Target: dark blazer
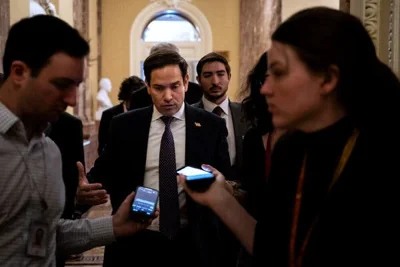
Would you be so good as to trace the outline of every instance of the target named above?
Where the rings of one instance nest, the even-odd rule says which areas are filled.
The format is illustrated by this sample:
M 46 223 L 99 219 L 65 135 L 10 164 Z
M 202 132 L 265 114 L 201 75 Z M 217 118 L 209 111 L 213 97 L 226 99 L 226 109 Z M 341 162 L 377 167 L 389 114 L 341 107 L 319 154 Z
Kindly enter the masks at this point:
M 45 132 L 48 137 L 53 140 L 58 147 L 61 153 L 62 163 L 62 173 L 65 186 L 66 200 L 63 215 L 62 213 L 62 218 L 67 219 L 75 219 L 75 198 L 79 180 L 78 171 L 76 164 L 79 160 L 85 167 L 83 140 L 82 121 L 66 112 L 64 112 L 57 121 L 49 125 Z M 60 267 L 65 266 L 65 262 L 67 258 L 67 255 L 62 255 L 57 252 L 57 266 Z M 86 206 L 81 206 L 81 212 L 84 212 L 90 207 Z
M 123 105 L 123 103 L 121 103 L 108 109 L 103 112 L 102 115 L 99 126 L 98 139 L 98 154 L 100 155 L 104 148 L 106 144 L 110 123 L 113 117 L 120 114 L 124 112 Z
M 92 181 L 103 182 L 110 196 L 114 214 L 125 198 L 140 185 L 143 185 L 144 179 L 148 140 L 152 114 L 153 106 L 130 111 L 117 116 L 112 119 L 108 144 L 98 159 L 88 175 Z M 185 164 L 199 168 L 204 162 L 210 164 L 218 169 L 223 173 L 227 173 L 230 169 L 228 149 L 226 139 L 227 133 L 225 122 L 217 116 L 186 104 L 185 108 L 186 126 L 186 143 Z M 197 255 L 192 265 L 198 262 L 199 266 L 220 266 L 226 262 L 223 258 L 224 248 L 219 238 L 218 221 L 215 215 L 208 209 L 195 203 L 187 196 L 188 229 L 191 242 L 188 246 Z M 151 234 L 146 235 L 141 233 L 117 242 L 112 246 L 106 247 L 105 266 L 125 266 L 136 265 L 138 255 L 146 255 L 151 248 L 146 247 L 145 243 L 152 239 Z M 152 245 L 153 249 L 158 241 L 154 241 Z M 148 264 L 154 259 L 147 259 Z M 121 265 L 117 263 L 128 261 Z M 179 259 L 178 250 L 176 254 Z M 136 256 L 132 257 L 133 252 Z
M 233 174 L 238 174 L 241 172 L 243 164 L 243 140 L 247 129 L 247 125 L 243 119 L 242 107 L 240 103 L 234 102 L 229 101 L 229 106 L 232 113 L 232 118 L 235 136 L 235 140 L 236 156 L 235 163 L 232 165 L 233 169 Z M 192 105 L 193 106 L 199 108 L 204 109 L 203 103 L 200 99 L 200 101 Z M 232 177 L 233 180 L 237 180 L 238 177 Z
M 130 110 L 132 110 L 149 106 L 153 104 L 152 101 L 151 97 L 148 93 L 146 87 L 143 87 L 132 94 L 132 97 L 130 103 Z M 185 102 L 189 104 L 193 104 L 201 100 L 202 95 L 203 95 L 202 91 L 200 87 L 197 83 L 191 82 L 189 82 L 188 89 L 185 95 Z
M 79 179 L 77 166 L 75 162 L 80 161 L 85 166 L 83 143 L 83 133 L 81 120 L 66 112 L 64 112 L 57 121 L 51 124 L 46 131 L 45 134 L 56 143 L 61 153 L 62 161 L 62 171 L 66 192 L 66 199 L 65 208 L 62 217 L 66 219 L 72 219 L 73 217 L 75 206 L 75 197 Z

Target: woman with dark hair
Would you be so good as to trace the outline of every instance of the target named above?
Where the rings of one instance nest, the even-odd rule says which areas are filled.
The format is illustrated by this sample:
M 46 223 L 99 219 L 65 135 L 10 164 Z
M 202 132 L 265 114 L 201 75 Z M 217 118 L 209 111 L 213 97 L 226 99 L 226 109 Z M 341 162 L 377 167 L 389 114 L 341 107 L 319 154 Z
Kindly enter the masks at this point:
M 261 94 L 260 90 L 267 76 L 267 54 L 265 51 L 248 75 L 246 83 L 239 95 L 245 96 L 242 102 L 242 107 L 245 120 L 251 125 L 244 137 L 243 144 L 243 150 L 242 187 L 247 193 L 247 198 L 246 205 L 250 213 L 257 219 L 263 212 L 262 206 L 265 195 L 264 193 L 271 166 L 271 158 L 272 150 L 276 142 L 285 131 L 274 129 L 272 122 L 272 114 L 268 111 L 268 107 L 265 96 Z
M 377 58 L 372 40 L 361 22 L 352 15 L 333 9 L 318 7 L 300 11 L 281 24 L 272 36 L 272 45 L 269 51 L 268 78 L 261 91 L 266 97 L 275 127 L 282 127 L 296 130 L 279 140 L 274 149 L 271 172 L 265 197 L 263 218 L 257 221 L 248 214 L 223 187 L 224 177 L 210 166 L 218 180 L 204 193 L 193 192 L 186 188 L 185 177 L 179 176 L 180 182 L 194 200 L 211 208 L 228 226 L 252 255 L 257 266 L 288 266 L 292 267 L 313 266 L 395 266 L 398 261 L 399 220 L 397 214 L 399 204 L 397 188 L 399 175 L 397 154 L 400 149 L 399 132 L 396 123 L 399 117 L 400 82 L 390 69 Z

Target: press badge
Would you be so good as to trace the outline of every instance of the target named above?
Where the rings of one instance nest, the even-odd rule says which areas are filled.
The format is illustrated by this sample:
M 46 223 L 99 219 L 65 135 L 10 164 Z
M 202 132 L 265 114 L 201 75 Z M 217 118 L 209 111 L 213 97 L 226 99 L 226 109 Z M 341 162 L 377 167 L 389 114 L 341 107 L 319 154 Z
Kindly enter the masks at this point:
M 31 224 L 29 235 L 27 250 L 27 255 L 30 256 L 36 257 L 40 257 L 42 258 L 46 256 L 47 252 L 47 243 L 49 232 L 49 225 L 43 222 L 35 222 Z

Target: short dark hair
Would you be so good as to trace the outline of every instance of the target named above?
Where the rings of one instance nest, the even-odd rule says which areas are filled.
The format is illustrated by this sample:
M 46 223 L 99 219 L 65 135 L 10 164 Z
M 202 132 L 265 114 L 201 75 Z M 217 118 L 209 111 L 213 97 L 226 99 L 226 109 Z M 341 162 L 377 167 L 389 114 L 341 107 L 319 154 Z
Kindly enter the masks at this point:
M 266 101 L 265 96 L 261 94 L 260 90 L 265 80 L 267 68 L 267 63 L 268 57 L 265 51 L 260 57 L 258 61 L 249 73 L 247 77 L 246 82 L 242 88 L 239 94 L 244 97 L 242 102 L 242 106 L 243 114 L 245 119 L 251 126 L 255 127 L 263 134 L 273 131 L 272 114 L 268 110 L 268 105 Z
M 0 73 L 0 86 L 1 86 L 4 80 L 4 74 L 2 73 Z
M 169 50 L 174 51 L 178 53 L 179 53 L 179 48 L 175 45 L 171 43 L 165 42 L 160 42 L 162 43 L 158 43 L 151 48 L 150 53 L 151 54 L 161 51 L 165 50 Z
M 307 66 L 309 70 L 315 73 L 325 74 L 329 78 L 331 66 L 336 66 L 339 71 L 339 78 L 336 90 L 338 101 L 347 111 L 349 116 L 361 127 L 377 127 L 373 123 L 378 116 L 380 123 L 384 117 L 388 119 L 389 123 L 398 119 L 398 101 L 400 97 L 400 84 L 398 79 L 388 66 L 381 62 L 377 57 L 374 44 L 362 22 L 354 16 L 344 12 L 324 7 L 314 7 L 297 12 L 279 26 L 272 36 L 272 40 L 289 45 L 295 50 L 300 59 Z M 379 93 L 376 92 L 379 87 Z
M 144 71 L 146 82 L 150 85 L 151 72 L 156 69 L 159 69 L 169 65 L 178 65 L 180 69 L 183 79 L 187 75 L 188 71 L 188 65 L 185 59 L 181 56 L 177 52 L 169 50 L 162 50 L 164 51 L 159 51 L 152 54 L 148 56 L 144 62 Z
M 129 77 L 124 79 L 119 88 L 118 100 L 122 101 L 126 101 L 131 99 L 132 93 L 145 86 L 145 82 L 143 80 L 136 76 L 131 76 Z
M 197 74 L 200 78 L 202 70 L 205 64 L 211 62 L 221 62 L 225 67 L 228 74 L 229 76 L 231 73 L 231 69 L 226 58 L 220 54 L 219 54 L 215 52 L 211 52 L 202 57 L 199 61 L 196 67 Z
M 89 52 L 89 46 L 86 40 L 80 35 L 78 31 L 62 20 L 56 17 L 48 15 L 36 15 L 36 16 L 25 18 L 14 24 L 9 31 L 4 53 L 3 61 L 4 79 L 7 79 L 10 73 L 12 62 L 16 60 L 22 61 L 31 69 L 33 77 L 36 77 L 45 66 L 49 63 L 49 59 L 55 54 L 59 52 L 63 52 L 72 57 L 79 58 L 86 56 Z

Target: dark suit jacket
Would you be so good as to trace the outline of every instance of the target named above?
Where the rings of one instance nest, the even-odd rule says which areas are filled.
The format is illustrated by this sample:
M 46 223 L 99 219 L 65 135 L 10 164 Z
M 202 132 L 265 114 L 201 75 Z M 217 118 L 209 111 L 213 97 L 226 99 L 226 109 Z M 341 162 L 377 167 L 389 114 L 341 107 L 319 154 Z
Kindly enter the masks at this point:
M 109 128 L 112 118 L 124 112 L 123 105 L 123 103 L 121 103 L 108 109 L 103 112 L 102 115 L 99 126 L 98 139 L 98 154 L 100 155 L 104 148 L 106 144 Z
M 138 185 L 143 185 L 145 169 L 149 131 L 153 109 L 153 105 L 145 108 L 130 111 L 117 116 L 112 120 L 110 129 L 109 140 L 105 149 L 98 159 L 88 175 L 91 181 L 102 182 L 110 195 L 113 211 L 115 213 L 123 201 Z M 186 104 L 185 108 L 186 126 L 186 143 L 185 164 L 199 168 L 204 162 L 210 164 L 224 173 L 228 172 L 230 168 L 228 149 L 226 139 L 227 133 L 225 122 L 217 116 Z M 188 230 L 191 236 L 192 244 L 188 244 L 196 252 L 197 258 L 193 260 L 203 266 L 221 266 L 225 260 L 218 261 L 224 253 L 224 248 L 219 237 L 218 225 L 216 216 L 208 209 L 195 203 L 187 195 Z M 138 234 L 126 240 L 117 242 L 114 246 L 113 253 L 106 252 L 105 263 L 109 266 L 118 266 L 117 260 L 128 260 L 134 266 L 136 256 L 132 257 L 128 251 L 124 253 L 124 246 L 129 251 L 136 245 L 135 250 L 130 252 L 140 255 L 140 250 L 147 250 L 152 249 L 137 245 L 143 244 L 136 239 Z M 130 266 L 129 262 L 123 266 Z
M 243 142 L 244 136 L 246 132 L 247 126 L 245 122 L 242 118 L 243 118 L 242 107 L 240 103 L 233 102 L 229 101 L 229 106 L 232 113 L 232 118 L 235 136 L 235 140 L 236 156 L 235 162 L 232 166 L 232 171 L 233 175 L 240 174 L 242 169 L 243 163 Z M 199 108 L 204 109 L 203 101 L 202 103 L 201 99 L 198 103 L 193 104 L 193 106 Z M 233 176 L 235 177 L 231 177 L 232 180 L 236 180 L 240 177 Z
M 46 131 L 46 135 L 55 142 L 61 152 L 62 162 L 62 171 L 66 192 L 66 200 L 64 212 L 61 218 L 69 219 L 73 218 L 75 207 L 75 199 L 76 191 L 78 186 L 79 178 L 76 162 L 79 161 L 85 166 L 83 143 L 83 137 L 82 124 L 81 120 L 66 112 L 64 112 L 56 122 L 52 123 Z
M 152 101 L 151 97 L 148 93 L 146 87 L 143 87 L 132 94 L 132 97 L 130 103 L 130 110 L 132 110 L 149 106 L 153 104 Z M 193 104 L 201 100 L 202 95 L 203 95 L 202 91 L 200 87 L 197 83 L 189 82 L 188 89 L 185 95 L 185 102 L 189 104 Z
M 76 164 L 78 160 L 85 166 L 83 142 L 82 121 L 66 112 L 64 112 L 57 121 L 49 125 L 45 132 L 48 137 L 53 140 L 58 147 L 61 153 L 62 163 L 62 173 L 65 186 L 66 199 L 64 211 L 61 218 L 68 219 L 74 219 L 75 208 L 75 198 L 79 180 L 78 171 Z M 60 267 L 64 266 L 68 255 L 62 255 L 57 252 L 57 266 Z M 81 206 L 81 212 L 85 212 L 90 206 Z

